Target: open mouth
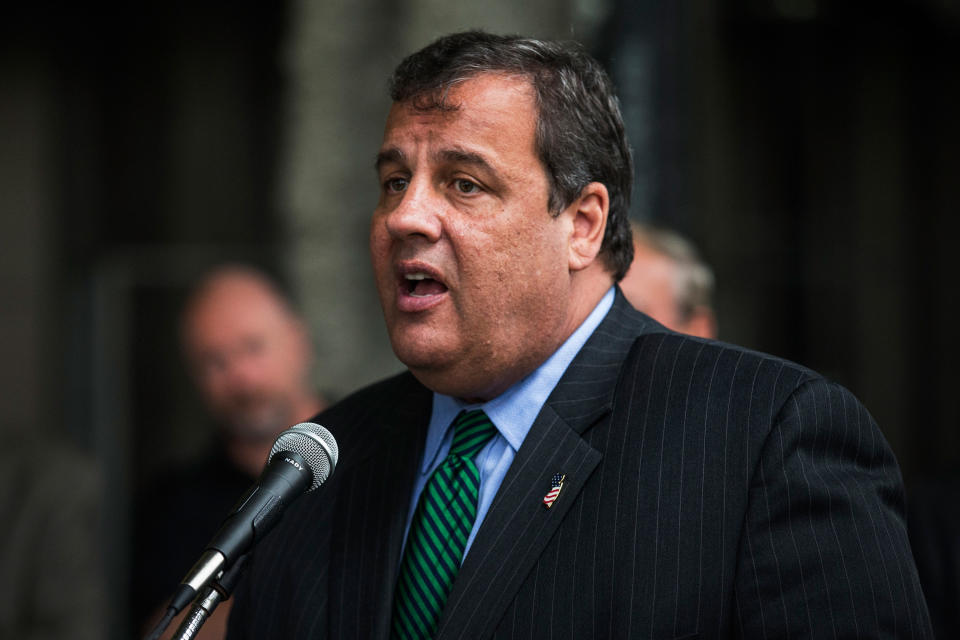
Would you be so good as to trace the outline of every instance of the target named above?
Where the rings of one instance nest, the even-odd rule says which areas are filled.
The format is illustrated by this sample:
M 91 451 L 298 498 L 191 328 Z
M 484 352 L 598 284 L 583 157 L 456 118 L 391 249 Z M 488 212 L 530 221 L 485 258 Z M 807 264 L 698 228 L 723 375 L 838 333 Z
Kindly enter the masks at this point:
M 422 272 L 412 272 L 404 275 L 402 287 L 406 294 L 415 297 L 422 298 L 441 294 L 447 291 L 447 287 L 441 282 Z

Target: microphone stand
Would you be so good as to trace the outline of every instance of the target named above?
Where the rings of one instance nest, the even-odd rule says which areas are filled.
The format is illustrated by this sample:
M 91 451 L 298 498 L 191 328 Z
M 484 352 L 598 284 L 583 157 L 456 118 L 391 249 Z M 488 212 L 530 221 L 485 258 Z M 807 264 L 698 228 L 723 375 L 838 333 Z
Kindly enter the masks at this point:
M 223 523 L 197 562 L 177 588 L 164 615 L 148 636 L 146 640 L 158 640 L 178 613 L 193 601 L 194 605 L 177 633 L 180 640 L 193 638 L 218 604 L 229 597 L 239 578 L 245 563 L 245 552 L 230 565 L 229 559 L 249 549 L 277 523 L 286 504 L 300 495 L 317 487 L 325 481 L 336 465 L 338 449 L 335 439 L 325 428 L 312 423 L 301 423 L 281 433 L 275 441 L 265 469 L 255 484 L 250 488 Z
M 244 554 L 228 569 L 217 579 L 213 581 L 203 594 L 195 599 L 192 608 L 179 627 L 174 635 L 172 640 L 192 640 L 199 632 L 201 627 L 221 602 L 229 598 L 239 579 L 247 561 L 248 555 Z

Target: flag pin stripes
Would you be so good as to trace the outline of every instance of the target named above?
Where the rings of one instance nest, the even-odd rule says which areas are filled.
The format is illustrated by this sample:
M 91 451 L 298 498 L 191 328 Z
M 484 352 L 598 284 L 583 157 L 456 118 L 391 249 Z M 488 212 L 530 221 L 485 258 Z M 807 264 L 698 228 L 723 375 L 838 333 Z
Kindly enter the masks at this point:
M 557 498 L 562 488 L 565 478 L 565 474 L 556 473 L 552 478 L 550 491 L 544 496 L 542 503 L 549 509 Z

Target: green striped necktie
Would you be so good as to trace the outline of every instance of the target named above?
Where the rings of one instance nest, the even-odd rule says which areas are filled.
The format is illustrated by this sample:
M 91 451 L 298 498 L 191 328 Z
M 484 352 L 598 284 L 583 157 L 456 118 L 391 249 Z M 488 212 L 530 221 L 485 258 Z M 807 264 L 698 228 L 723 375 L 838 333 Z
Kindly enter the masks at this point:
M 465 547 L 476 517 L 480 475 L 473 458 L 496 433 L 496 429 L 482 409 L 459 413 L 453 422 L 454 436 L 449 454 L 428 480 L 421 494 L 412 520 L 395 594 L 391 638 L 433 638 L 442 611 L 461 563 Z

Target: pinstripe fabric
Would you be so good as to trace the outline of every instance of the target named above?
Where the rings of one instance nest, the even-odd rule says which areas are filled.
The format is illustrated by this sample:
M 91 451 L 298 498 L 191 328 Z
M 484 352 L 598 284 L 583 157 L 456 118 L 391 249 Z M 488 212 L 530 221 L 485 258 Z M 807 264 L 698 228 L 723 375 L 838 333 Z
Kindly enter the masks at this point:
M 728 345 L 673 334 L 630 308 L 619 294 L 613 308 L 564 375 L 524 441 L 459 572 L 438 627 L 437 638 L 800 638 L 932 637 L 904 528 L 901 479 L 891 452 L 869 414 L 848 391 L 795 364 Z M 405 515 L 430 409 L 430 395 L 407 373 L 361 392 L 318 418 L 343 441 L 340 466 L 329 483 L 297 505 L 258 550 L 231 616 L 230 638 L 387 638 Z M 550 510 L 540 504 L 554 472 L 567 475 L 562 492 Z

